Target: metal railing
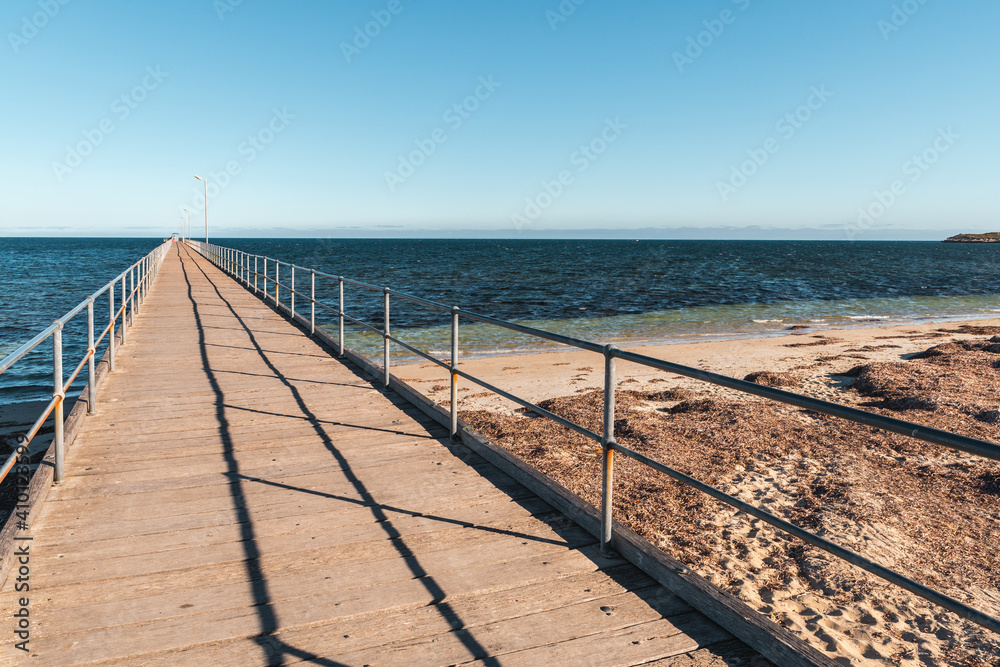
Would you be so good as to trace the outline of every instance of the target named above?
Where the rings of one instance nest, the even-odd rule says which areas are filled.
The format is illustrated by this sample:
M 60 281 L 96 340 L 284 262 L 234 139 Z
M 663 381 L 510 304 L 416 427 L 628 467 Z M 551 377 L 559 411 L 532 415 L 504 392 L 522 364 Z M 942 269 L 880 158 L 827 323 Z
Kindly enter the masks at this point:
M 601 549 L 607 553 L 612 540 L 613 470 L 615 451 L 735 508 L 996 633 L 1000 633 L 1000 620 L 785 520 L 622 445 L 615 441 L 616 360 L 620 359 L 782 403 L 902 435 L 950 449 L 1000 461 L 1000 448 L 997 444 L 718 374 L 631 352 L 474 313 L 389 289 L 230 248 L 189 240 L 190 246 L 266 300 L 287 311 L 296 319 L 295 296 L 303 297 L 309 305 L 310 317 L 298 316 L 315 334 L 317 306 L 337 315 L 339 356 L 345 356 L 345 320 L 371 331 L 383 337 L 383 384 L 390 386 L 390 343 L 394 343 L 412 353 L 450 371 L 450 434 L 456 438 L 458 428 L 457 381 L 461 377 L 601 444 L 603 452 L 602 470 Z M 597 433 L 458 369 L 460 317 L 602 355 L 605 361 L 603 433 Z M 451 359 L 445 362 L 391 335 L 390 296 L 451 315 Z M 384 294 L 384 315 L 381 329 L 345 313 L 344 285 Z M 316 300 L 316 277 L 337 281 L 339 296 L 338 307 Z M 308 294 L 295 288 L 296 271 L 310 275 Z M 280 267 L 289 269 L 289 285 L 280 283 Z M 289 306 L 281 302 L 280 289 L 289 289 Z M 267 271 L 269 264 L 274 270 L 270 283 Z
M 161 245 L 132 265 L 0 362 L 0 376 L 50 338 L 52 343 L 53 395 L 47 406 L 0 468 L 0 483 L 4 480 L 49 418 L 54 412 L 54 465 L 53 482 L 58 485 L 65 480 L 64 409 L 66 393 L 87 366 L 87 414 L 94 414 L 96 407 L 96 379 L 95 356 L 106 336 L 108 340 L 107 358 L 109 371 L 114 371 L 117 350 L 116 333 L 117 322 L 121 320 L 119 330 L 122 346 L 127 342 L 127 333 L 147 296 L 149 287 L 161 264 L 170 242 Z M 87 352 L 68 378 L 63 377 L 63 331 L 67 324 L 85 310 L 87 319 Z M 95 337 L 95 308 L 97 299 L 106 294 L 108 302 L 108 323 L 100 334 Z M 116 304 L 116 295 L 120 284 L 120 303 Z

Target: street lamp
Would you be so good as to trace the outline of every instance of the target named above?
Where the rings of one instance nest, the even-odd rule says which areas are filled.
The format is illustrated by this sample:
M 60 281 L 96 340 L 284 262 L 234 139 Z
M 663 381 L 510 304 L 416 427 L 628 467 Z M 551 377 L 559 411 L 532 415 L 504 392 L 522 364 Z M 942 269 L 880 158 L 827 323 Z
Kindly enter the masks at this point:
M 207 184 L 207 180 L 195 174 L 196 179 L 203 181 L 205 189 L 205 202 L 204 206 L 205 210 L 205 243 L 207 246 L 209 242 L 208 231 L 208 201 Z
M 183 209 L 187 216 L 187 220 L 186 233 L 185 235 L 187 240 L 190 240 L 190 212 L 188 208 Z

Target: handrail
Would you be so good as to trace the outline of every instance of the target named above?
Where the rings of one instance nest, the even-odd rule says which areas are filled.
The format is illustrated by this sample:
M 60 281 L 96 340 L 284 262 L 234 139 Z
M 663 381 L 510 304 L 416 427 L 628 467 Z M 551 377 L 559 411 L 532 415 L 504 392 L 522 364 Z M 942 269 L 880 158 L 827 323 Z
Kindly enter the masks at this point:
M 4 480 L 14 466 L 26 455 L 30 444 L 48 418 L 54 413 L 54 450 L 55 460 L 53 484 L 61 484 L 65 478 L 63 430 L 64 426 L 63 410 L 66 391 L 78 378 L 86 365 L 88 382 L 87 414 L 93 414 L 96 407 L 96 373 L 95 360 L 97 349 L 110 333 L 107 356 L 110 370 L 114 372 L 117 347 L 115 333 L 117 322 L 121 318 L 121 343 L 126 344 L 127 331 L 147 294 L 149 285 L 161 266 L 171 241 L 166 241 L 123 271 L 23 345 L 0 361 L 0 376 L 49 338 L 53 340 L 53 397 L 43 412 L 0 467 L 0 483 Z M 87 352 L 68 378 L 64 378 L 62 373 L 63 353 L 62 336 L 65 326 L 78 315 L 87 311 Z M 96 300 L 106 294 L 108 299 L 108 324 L 95 342 L 94 308 Z M 116 292 L 120 283 L 121 289 L 120 305 L 116 309 Z M 131 290 L 126 293 L 126 280 L 131 281 Z
M 312 306 L 310 330 L 315 331 L 315 304 L 336 313 L 339 321 L 339 355 L 345 355 L 344 321 L 350 321 L 381 335 L 384 341 L 384 385 L 389 386 L 390 342 L 451 371 L 451 437 L 457 437 L 457 380 L 461 377 L 601 444 L 603 451 L 601 547 L 606 553 L 613 540 L 613 455 L 615 451 L 832 554 L 902 588 L 999 634 L 1000 620 L 793 524 L 777 516 L 617 443 L 614 432 L 614 420 L 616 363 L 618 359 L 669 372 L 770 400 L 802 408 L 990 459 L 1000 460 L 1000 445 L 794 393 L 624 350 L 467 311 L 385 288 L 229 248 L 188 240 L 191 247 L 266 300 L 270 298 L 277 308 L 287 308 L 293 320 L 300 316 L 280 301 L 280 284 L 275 274 L 275 295 L 268 294 L 266 269 L 268 262 L 308 271 L 313 278 L 310 294 L 300 293 L 291 288 L 292 300 L 297 295 L 307 298 Z M 604 417 L 603 435 L 597 433 L 458 369 L 459 318 L 463 318 L 600 354 L 605 358 Z M 452 340 L 451 360 L 445 362 L 400 340 L 390 332 L 390 297 L 396 297 L 451 314 Z M 385 312 L 382 330 L 345 313 L 344 288 L 345 284 L 384 293 Z M 339 282 L 339 308 L 316 300 L 315 275 Z M 264 290 L 257 288 L 258 262 L 264 259 Z

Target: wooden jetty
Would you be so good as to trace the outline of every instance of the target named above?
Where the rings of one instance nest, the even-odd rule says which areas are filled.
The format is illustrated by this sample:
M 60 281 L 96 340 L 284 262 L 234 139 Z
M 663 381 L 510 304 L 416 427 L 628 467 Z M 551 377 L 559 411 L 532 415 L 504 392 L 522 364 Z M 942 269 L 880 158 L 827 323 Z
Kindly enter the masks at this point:
M 634 565 L 617 556 L 603 557 L 593 536 L 502 469 L 465 446 L 396 391 L 372 383 L 358 365 L 335 358 L 322 344 L 186 246 L 174 244 L 100 393 L 99 412 L 83 421 L 67 454 L 67 481 L 49 492 L 32 529 L 31 594 L 14 591 L 15 576 L 8 577 L 1 595 L 5 618 L 24 595 L 30 595 L 31 626 L 30 653 L 15 650 L 12 632 L 0 634 L 0 663 L 43 665 L 269 665 L 301 662 L 323 665 L 764 665 L 770 663 Z

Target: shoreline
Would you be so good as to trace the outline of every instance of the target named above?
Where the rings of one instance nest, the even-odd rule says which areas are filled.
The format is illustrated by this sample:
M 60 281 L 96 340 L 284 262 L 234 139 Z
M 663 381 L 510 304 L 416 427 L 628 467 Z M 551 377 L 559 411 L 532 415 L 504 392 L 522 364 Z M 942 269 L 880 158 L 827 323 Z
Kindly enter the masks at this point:
M 899 361 L 934 344 L 977 337 L 972 333 L 962 332 L 984 327 L 1000 327 L 1000 317 L 987 318 L 934 320 L 917 323 L 836 328 L 808 328 L 768 335 L 672 343 L 620 344 L 622 349 L 741 379 L 751 373 L 760 371 L 791 372 L 799 376 L 802 383 L 799 393 L 834 401 L 841 385 L 831 374 L 844 371 L 855 365 L 880 361 Z M 563 349 L 460 358 L 459 367 L 466 372 L 532 402 L 603 387 L 603 356 L 595 353 L 563 347 Z M 447 370 L 425 361 L 393 365 L 393 373 L 436 401 L 447 404 L 449 398 Z M 637 388 L 667 379 L 679 386 L 704 392 L 729 391 L 710 384 L 618 360 L 617 382 L 637 382 Z M 492 394 L 483 395 L 484 389 L 463 378 L 459 380 L 460 408 L 511 411 L 519 406 Z

